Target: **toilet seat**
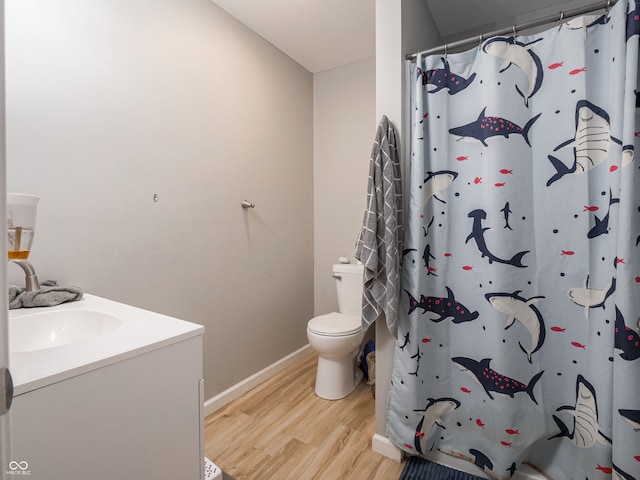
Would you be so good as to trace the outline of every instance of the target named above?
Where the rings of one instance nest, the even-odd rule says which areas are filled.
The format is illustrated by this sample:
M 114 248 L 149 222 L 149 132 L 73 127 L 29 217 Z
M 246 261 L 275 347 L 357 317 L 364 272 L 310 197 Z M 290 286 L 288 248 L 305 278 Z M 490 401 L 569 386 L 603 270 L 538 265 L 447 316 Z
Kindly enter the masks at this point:
M 360 317 L 336 312 L 322 315 L 312 318 L 308 323 L 307 330 L 312 333 L 323 336 L 333 337 L 353 335 L 361 331 L 361 322 Z

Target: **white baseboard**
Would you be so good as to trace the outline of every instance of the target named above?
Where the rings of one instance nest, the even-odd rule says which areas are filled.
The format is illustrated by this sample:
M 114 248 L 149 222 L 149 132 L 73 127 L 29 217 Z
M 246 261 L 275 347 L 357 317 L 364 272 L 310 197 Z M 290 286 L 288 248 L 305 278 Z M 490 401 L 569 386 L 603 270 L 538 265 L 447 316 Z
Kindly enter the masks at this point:
M 382 455 L 398 462 L 401 462 L 403 457 L 403 452 L 389 440 L 386 436 L 377 433 L 372 436 L 372 450 Z
M 267 380 L 291 365 L 313 352 L 313 348 L 308 344 L 301 348 L 233 386 L 209 399 L 204 404 L 204 413 L 205 417 L 213 413 L 250 390 Z

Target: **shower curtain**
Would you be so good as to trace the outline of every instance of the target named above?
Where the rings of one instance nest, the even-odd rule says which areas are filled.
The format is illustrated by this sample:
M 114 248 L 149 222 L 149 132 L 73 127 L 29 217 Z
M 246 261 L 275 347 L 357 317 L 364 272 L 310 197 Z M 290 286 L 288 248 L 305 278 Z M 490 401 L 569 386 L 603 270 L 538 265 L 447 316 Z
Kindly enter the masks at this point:
M 527 466 L 542 478 L 557 480 L 615 478 L 640 480 L 640 201 L 639 159 L 634 160 L 635 116 L 638 52 L 639 5 L 621 0 L 605 14 L 580 17 L 534 35 L 493 37 L 465 53 L 419 57 L 411 72 L 412 139 L 408 205 L 401 280 L 401 304 L 388 413 L 388 437 L 408 454 L 428 456 L 434 450 L 473 462 L 491 478 L 506 479 Z

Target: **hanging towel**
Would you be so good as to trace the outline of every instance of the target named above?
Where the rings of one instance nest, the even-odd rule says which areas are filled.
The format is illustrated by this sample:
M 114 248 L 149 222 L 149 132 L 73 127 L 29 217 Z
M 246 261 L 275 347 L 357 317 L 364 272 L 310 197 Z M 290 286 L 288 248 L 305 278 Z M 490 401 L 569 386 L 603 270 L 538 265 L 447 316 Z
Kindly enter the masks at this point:
M 387 117 L 383 116 L 378 128 L 371 155 L 367 194 L 367 206 L 364 214 L 363 225 L 356 243 L 355 257 L 364 264 L 363 289 L 362 328 L 365 332 L 384 311 L 387 325 L 392 334 L 396 337 L 399 300 L 399 276 L 403 237 L 402 220 L 402 188 L 400 164 L 395 129 Z
M 41 283 L 41 291 L 26 292 L 24 288 L 10 285 L 8 290 L 9 298 L 9 308 L 11 309 L 54 306 L 66 302 L 82 300 L 83 291 L 80 287 L 70 286 L 58 286 L 56 281 L 49 280 Z

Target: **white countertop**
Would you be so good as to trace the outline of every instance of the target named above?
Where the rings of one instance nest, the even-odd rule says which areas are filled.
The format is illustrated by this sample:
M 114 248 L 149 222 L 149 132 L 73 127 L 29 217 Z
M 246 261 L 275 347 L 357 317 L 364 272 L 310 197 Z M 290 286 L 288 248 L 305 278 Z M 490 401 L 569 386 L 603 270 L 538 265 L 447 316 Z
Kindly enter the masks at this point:
M 21 316 L 44 312 L 84 309 L 105 313 L 121 320 L 122 325 L 110 331 L 91 338 L 46 349 L 27 352 L 12 352 L 10 346 L 9 365 L 14 384 L 14 395 L 19 395 L 44 386 L 169 345 L 203 334 L 205 330 L 203 326 L 88 294 L 80 301 L 65 303 L 54 307 L 32 308 L 24 308 L 9 311 L 9 322 L 18 321 Z

